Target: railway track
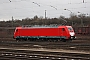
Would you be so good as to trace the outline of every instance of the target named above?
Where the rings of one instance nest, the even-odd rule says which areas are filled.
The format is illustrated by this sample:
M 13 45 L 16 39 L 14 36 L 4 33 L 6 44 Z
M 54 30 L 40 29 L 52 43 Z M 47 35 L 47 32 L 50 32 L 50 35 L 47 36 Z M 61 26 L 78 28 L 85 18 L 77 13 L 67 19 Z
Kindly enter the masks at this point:
M 67 52 L 69 53 L 63 52 L 57 51 L 59 52 L 53 51 L 47 51 L 49 50 L 45 51 L 40 51 L 34 50 L 24 49 L 26 50 L 22 49 L 7 49 L 9 48 L 5 49 L 3 48 L 1 49 L 0 50 L 0 59 L 13 60 L 11 59 L 17 60 L 15 59 L 26 60 L 46 60 L 44 59 L 49 60 L 67 60 L 65 59 L 70 60 L 90 60 L 90 54 L 76 53 L 71 53 Z
M 21 48 L 41 48 L 54 49 L 61 49 L 72 50 L 85 51 L 90 51 L 90 43 L 72 43 L 58 42 L 43 42 L 45 43 L 41 42 L 34 42 L 28 41 L 30 42 L 26 41 L 19 41 L 21 42 L 13 41 L 0 41 L 0 47 L 8 47 Z
M 17 41 L 19 42 L 15 41 L 6 41 L 2 40 L 1 42 L 0 40 L 0 60 L 4 60 L 2 59 L 7 60 L 90 60 L 90 44 L 88 43 L 82 43 L 80 42 L 81 43 L 77 42 L 79 43 L 75 42 L 77 41 L 69 43 L 65 42 L 48 42 L 44 41 L 44 43 L 42 42 L 26 41 Z

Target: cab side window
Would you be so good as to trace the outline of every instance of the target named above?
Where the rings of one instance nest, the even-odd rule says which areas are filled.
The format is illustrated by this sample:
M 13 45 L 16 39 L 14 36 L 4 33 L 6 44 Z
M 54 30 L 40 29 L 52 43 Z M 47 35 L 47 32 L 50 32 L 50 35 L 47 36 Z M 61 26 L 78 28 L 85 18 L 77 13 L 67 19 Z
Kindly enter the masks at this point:
M 65 28 L 62 28 L 62 31 L 65 31 Z
M 16 29 L 16 32 L 18 32 L 18 29 Z

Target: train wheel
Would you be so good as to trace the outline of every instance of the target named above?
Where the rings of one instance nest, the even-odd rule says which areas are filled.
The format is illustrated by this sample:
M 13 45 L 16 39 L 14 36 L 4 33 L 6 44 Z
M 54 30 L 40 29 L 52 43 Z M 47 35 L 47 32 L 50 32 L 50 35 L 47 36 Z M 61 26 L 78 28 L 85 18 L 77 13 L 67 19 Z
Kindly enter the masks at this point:
M 27 41 L 27 38 L 25 38 L 21 40 L 26 41 Z
M 16 39 L 16 42 L 18 42 L 20 41 Z
M 66 40 L 64 39 L 62 39 L 62 42 L 66 42 Z
M 19 40 L 19 38 L 16 38 L 17 43 Z

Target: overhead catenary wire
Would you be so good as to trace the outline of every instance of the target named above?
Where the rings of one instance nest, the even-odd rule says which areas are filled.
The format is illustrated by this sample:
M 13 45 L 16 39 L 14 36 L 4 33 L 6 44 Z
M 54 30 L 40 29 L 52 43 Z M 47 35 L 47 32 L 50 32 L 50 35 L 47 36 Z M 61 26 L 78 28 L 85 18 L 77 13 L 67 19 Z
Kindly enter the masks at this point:
M 57 8 L 51 5 L 49 6 L 57 10 Z
M 35 2 L 31 2 L 39 6 L 39 7 L 41 6 L 37 3 Z
M 82 4 L 82 3 L 71 3 L 69 4 L 67 3 L 67 4 L 64 4 L 64 5 L 70 5 L 71 4 L 72 5 L 72 4 Z M 56 8 L 55 6 L 52 5 L 48 5 L 49 6 L 57 10 L 58 8 Z M 33 2 L 31 1 L 34 4 L 38 5 L 40 7 L 41 5 L 36 2 Z M 85 2 L 85 0 L 83 0 L 83 3 L 86 3 L 87 4 L 87 3 L 90 3 L 90 2 Z M 21 0 L 21 1 L 28 1 L 28 0 Z M 9 2 L 12 2 L 11 0 L 9 0 Z M 85 7 L 80 7 L 80 8 L 85 8 Z M 20 1 L 17 1 L 17 2 L 20 2 Z M 77 8 L 74 8 L 74 9 L 77 9 Z M 61 6 L 63 5 L 62 3 Z M 13 1 L 16 2 L 16 1 Z M 3 2 L 4 3 L 4 2 Z M 46 5 L 47 5 L 47 4 Z M 45 5 L 44 5 L 45 6 Z
M 42 7 L 45 7 L 45 9 L 42 9 L 44 11 L 44 10 L 47 10 L 47 12 L 49 12 L 49 11 L 51 12 L 52 11 L 53 13 L 50 13 L 51 15 L 54 15 L 57 12 L 55 10 L 57 10 L 57 11 L 59 10 L 62 11 L 63 9 L 66 9 L 62 7 L 62 9 L 60 6 L 64 5 L 64 6 L 71 6 L 71 5 L 81 5 L 81 4 L 85 6 L 79 6 L 79 7 L 66 7 L 67 9 L 70 9 L 71 11 L 73 11 L 77 9 L 79 11 L 78 9 L 90 9 L 89 6 L 87 6 L 83 4 L 87 4 L 88 5 L 90 2 L 89 1 L 84 1 L 84 0 L 82 0 L 81 2 L 74 2 L 71 0 L 69 5 L 69 2 L 63 4 L 62 3 L 59 6 L 56 6 L 56 5 L 50 3 L 50 4 L 44 4 L 44 3 L 37 1 L 34 0 L 33 2 L 32 0 L 9 0 L 9 2 L 8 1 L 6 2 L 5 1 L 3 3 L 11 4 L 9 2 L 12 2 L 12 3 L 24 3 L 25 2 L 25 3 L 28 3 L 29 2 L 29 4 L 28 5 L 33 4 L 34 5 L 35 4 L 37 6 L 31 7 L 31 8 L 37 8 L 39 7 L 42 8 Z M 15 9 L 19 10 L 18 9 L 27 9 L 27 8 L 29 9 L 30 6 L 26 6 L 26 5 L 23 7 L 21 6 L 21 7 L 14 6 L 12 9 L 15 7 Z M 61 13 L 57 13 L 57 15 L 60 15 Z M 47 7 L 50 7 L 50 9 L 47 9 Z M 50 11 L 50 9 L 53 9 Z M 49 15 L 49 13 L 47 13 Z M 82 2 L 83 1 L 83 3 Z M 37 11 L 35 10 L 35 11 Z M 37 13 L 39 13 L 37 12 Z M 34 11 L 34 10 L 33 11 Z M 82 11 L 81 11 L 82 12 Z M 87 13 L 87 12 L 86 12 Z

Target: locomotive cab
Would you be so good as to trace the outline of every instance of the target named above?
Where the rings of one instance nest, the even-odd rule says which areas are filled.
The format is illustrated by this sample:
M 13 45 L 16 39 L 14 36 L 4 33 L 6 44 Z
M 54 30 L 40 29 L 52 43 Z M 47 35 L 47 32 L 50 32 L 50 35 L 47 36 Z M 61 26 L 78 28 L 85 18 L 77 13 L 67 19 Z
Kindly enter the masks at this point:
M 70 39 L 75 39 L 75 33 L 72 27 L 71 26 L 67 26 L 70 36 Z
M 19 36 L 19 29 L 22 27 L 16 27 L 13 38 L 16 39 L 18 38 L 15 38 Z

